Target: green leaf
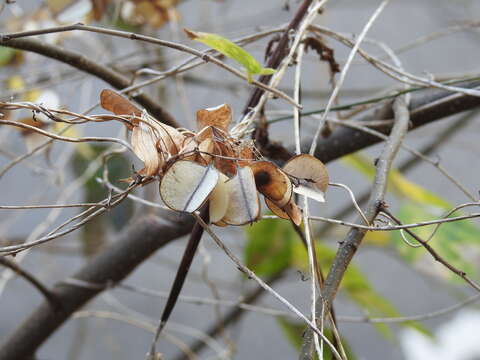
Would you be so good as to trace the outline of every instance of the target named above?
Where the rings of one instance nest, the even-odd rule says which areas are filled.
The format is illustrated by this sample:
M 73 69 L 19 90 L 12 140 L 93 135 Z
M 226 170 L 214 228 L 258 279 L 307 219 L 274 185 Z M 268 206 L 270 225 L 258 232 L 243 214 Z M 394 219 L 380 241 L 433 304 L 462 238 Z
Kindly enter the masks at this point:
M 240 64 L 246 69 L 249 82 L 253 81 L 251 76 L 259 74 L 264 75 L 270 75 L 275 73 L 276 69 L 267 68 L 263 68 L 259 62 L 250 54 L 242 48 L 229 40 L 217 34 L 201 32 L 195 32 L 187 29 L 183 29 L 190 39 L 203 43 L 213 49 L 234 60 Z
M 441 209 L 449 209 L 453 207 L 452 205 L 437 195 L 421 186 L 410 181 L 406 178 L 396 169 L 391 169 L 389 176 L 389 188 L 397 197 L 409 199 L 411 201 Z M 371 179 L 373 179 L 375 175 L 375 168 L 372 161 L 362 155 L 356 154 L 342 157 L 342 161 L 346 164 L 356 169 L 361 173 Z
M 14 59 L 16 50 L 12 48 L 0 46 L 0 66 L 4 66 L 10 64 L 13 59 Z
M 473 259 L 472 254 L 478 254 L 478 240 L 480 233 L 480 229 L 469 220 L 442 224 L 436 233 L 431 244 L 446 261 L 469 274 L 478 275 L 477 266 L 467 259 Z M 440 212 L 454 208 L 451 204 L 432 192 L 406 179 L 398 170 L 392 169 L 389 176 L 389 187 L 395 195 L 404 201 L 397 215 L 403 223 L 414 223 L 438 218 Z M 366 238 L 373 238 L 372 243 L 386 242 L 383 237 L 387 236 L 403 259 L 410 263 L 414 263 L 425 257 L 431 257 L 424 248 L 414 248 L 408 245 L 402 240 L 402 234 L 398 231 L 376 233 L 368 232 Z M 375 172 L 373 162 L 358 154 L 343 157 L 343 161 L 368 177 L 373 178 Z M 433 225 L 417 228 L 411 230 L 424 240 L 428 239 L 435 227 Z M 458 282 L 464 281 L 449 270 L 439 266 L 439 275 L 446 279 Z M 416 243 L 408 234 L 404 233 L 411 242 Z M 458 212 L 450 216 L 460 216 L 462 212 Z
M 479 275 L 477 269 L 476 263 L 468 260 L 475 260 L 475 254 L 479 254 L 479 243 L 480 229 L 474 225 L 471 221 L 466 220 L 447 223 L 442 224 L 429 244 L 443 257 L 443 258 L 454 266 L 464 271 L 470 275 Z M 427 210 L 429 209 L 410 203 L 405 203 L 401 207 L 397 215 L 403 223 L 414 223 L 419 221 L 423 221 L 438 217 Z M 424 248 L 413 248 L 409 246 L 402 240 L 400 232 L 396 231 L 391 234 L 394 247 L 405 260 L 410 263 L 414 263 L 426 256 L 431 257 Z M 413 229 L 411 230 L 424 240 L 428 239 L 435 227 L 432 225 Z M 448 270 L 439 265 L 440 274 L 450 280 L 454 281 L 463 282 L 463 280 Z M 413 243 L 417 242 L 407 234 L 404 235 Z M 458 213 L 451 216 L 458 216 Z
M 290 320 L 285 317 L 278 317 L 277 320 L 278 323 L 288 341 L 297 351 L 300 350 L 303 340 L 303 334 L 306 328 L 305 324 L 302 322 Z M 351 360 L 355 360 L 355 357 L 350 347 L 346 341 L 342 336 L 341 338 L 342 344 L 348 359 Z M 324 359 L 333 359 L 329 346 L 324 345 L 324 350 L 324 354 L 323 352 Z M 324 335 L 333 343 L 333 335 L 331 330 L 325 327 L 324 331 Z
M 93 160 L 107 148 L 103 145 L 91 145 L 86 148 L 84 143 L 83 146 L 77 146 L 71 165 L 74 173 L 77 177 L 82 175 Z M 96 177 L 102 177 L 103 167 L 100 167 L 86 182 L 84 186 L 84 197 L 86 202 L 97 202 L 107 197 L 108 193 L 107 189 L 96 181 Z M 121 179 L 130 176 L 131 169 L 129 163 L 121 155 L 115 155 L 108 158 L 107 164 L 110 179 L 114 183 Z M 109 213 L 108 219 L 117 230 L 121 229 L 128 221 L 133 212 L 133 208 L 130 202 L 126 201 L 111 210 Z
M 290 264 L 292 256 L 292 247 L 295 241 L 295 237 L 297 236 L 289 222 L 282 220 L 264 220 L 253 225 L 247 228 L 247 243 L 245 247 L 244 257 L 246 265 L 259 276 L 272 276 L 287 268 Z
M 277 317 L 277 321 L 284 334 L 288 341 L 296 350 L 300 350 L 303 340 L 303 334 L 306 329 L 305 323 L 300 321 L 296 322 L 285 317 Z
M 401 315 L 390 301 L 377 293 L 368 280 L 358 267 L 350 264 L 345 274 L 340 287 L 352 301 L 365 311 L 372 317 L 397 317 Z M 328 247 L 316 241 L 316 251 L 319 265 L 324 273 L 328 271 L 335 257 L 335 251 Z M 303 244 L 295 244 L 293 248 L 293 259 L 292 263 L 302 271 L 308 271 L 308 255 Z M 389 339 L 393 338 L 390 328 L 386 324 L 374 323 L 375 328 L 383 335 Z M 429 332 L 420 323 L 414 322 L 406 322 L 401 324 L 426 333 Z

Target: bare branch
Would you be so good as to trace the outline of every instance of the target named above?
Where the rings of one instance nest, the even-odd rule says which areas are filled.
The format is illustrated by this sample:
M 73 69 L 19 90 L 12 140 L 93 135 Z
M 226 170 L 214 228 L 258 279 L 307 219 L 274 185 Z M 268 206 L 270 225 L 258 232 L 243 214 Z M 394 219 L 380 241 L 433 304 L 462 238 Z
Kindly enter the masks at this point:
M 394 105 L 395 117 L 396 120 L 389 137 L 380 156 L 376 166 L 377 170 L 369 201 L 364 212 L 369 223 L 372 223 L 377 215 L 379 210 L 378 206 L 383 200 L 386 189 L 389 171 L 393 160 L 408 129 L 409 119 L 409 113 L 403 98 L 399 97 L 395 101 Z M 337 252 L 322 290 L 322 296 L 317 300 L 320 309 L 326 309 L 317 313 L 318 318 L 328 312 L 335 297 L 346 270 L 360 245 L 367 231 L 359 228 L 350 230 Z M 312 334 L 310 330 L 305 334 L 304 341 L 300 354 L 300 359 L 304 360 L 312 358 Z
M 20 267 L 19 265 L 5 257 L 0 254 L 0 264 L 10 269 L 18 275 L 22 277 L 34 286 L 38 291 L 42 293 L 46 300 L 50 305 L 53 311 L 57 311 L 61 309 L 61 304 L 55 295 L 42 284 L 38 279 L 28 272 Z
M 74 312 L 106 288 L 120 281 L 130 274 L 134 269 L 157 250 L 175 239 L 188 233 L 192 225 L 191 218 L 177 218 L 176 222 L 163 221 L 156 217 L 146 216 L 125 231 L 113 244 L 98 255 L 71 278 L 88 283 L 96 284 L 98 286 L 89 288 L 83 286 L 75 285 L 71 282 L 58 284 L 51 290 L 63 306 L 60 312 L 55 312 L 47 301 L 37 308 L 0 348 L 0 360 L 25 359 L 32 355 L 45 340 Z
M 0 45 L 32 52 L 45 56 L 64 63 L 97 77 L 103 80 L 115 88 L 120 90 L 130 85 L 130 80 L 108 67 L 104 66 L 93 60 L 89 59 L 83 55 L 74 51 L 65 49 L 61 47 L 44 43 L 33 39 L 16 39 L 6 40 L 0 36 Z M 144 94 L 139 94 L 131 97 L 136 101 L 152 115 L 162 122 L 171 126 L 178 127 L 179 125 L 170 114 L 169 114 L 160 106 L 158 102 Z

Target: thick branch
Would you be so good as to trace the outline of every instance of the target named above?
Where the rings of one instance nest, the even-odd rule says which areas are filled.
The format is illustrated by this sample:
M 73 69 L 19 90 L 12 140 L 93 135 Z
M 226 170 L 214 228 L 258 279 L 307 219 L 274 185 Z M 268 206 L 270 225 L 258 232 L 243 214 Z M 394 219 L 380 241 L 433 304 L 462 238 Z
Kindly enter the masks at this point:
M 14 272 L 19 276 L 23 277 L 27 281 L 33 285 L 45 298 L 53 309 L 56 310 L 60 309 L 61 305 L 57 298 L 47 289 L 43 283 L 30 273 L 23 269 L 17 264 L 13 261 L 4 256 L 0 255 L 0 264 L 8 268 Z
M 411 130 L 437 120 L 480 106 L 480 97 L 475 97 L 462 94 L 453 93 L 444 90 L 430 89 L 427 89 L 411 93 L 410 112 L 410 125 L 409 130 Z M 314 155 L 325 163 L 341 157 L 382 141 L 382 139 L 358 130 L 345 127 L 337 127 L 330 136 L 319 141 Z M 368 115 L 362 119 L 366 121 L 374 119 L 376 120 L 393 119 L 392 103 L 390 101 L 373 114 Z M 457 85 L 468 88 L 475 88 L 480 87 L 480 81 L 465 82 Z M 375 129 L 387 135 L 392 129 L 388 126 L 380 128 Z M 304 152 L 308 151 L 311 141 L 307 141 L 302 144 Z
M 130 268 L 121 266 L 125 271 L 119 274 L 115 281 L 119 281 L 125 277 L 152 253 L 166 243 L 191 231 L 191 224 L 185 227 L 184 222 L 166 225 L 160 224 L 151 218 L 147 218 L 127 231 L 111 248 L 105 250 L 95 261 L 95 266 L 88 264 L 79 274 L 89 273 L 88 281 L 92 283 L 101 283 L 105 281 L 103 272 L 109 276 L 117 271 L 119 264 L 118 259 L 122 257 L 129 258 L 131 252 L 135 250 L 143 254 L 143 257 L 136 259 L 134 263 L 128 261 Z M 12 358 L 3 356 L 3 354 L 15 354 L 24 348 L 31 354 L 75 311 L 103 290 L 103 288 L 95 290 L 63 285 L 56 288 L 54 293 L 62 293 L 61 301 L 67 305 L 60 314 L 54 314 L 48 310 L 48 303 L 42 304 L 5 344 L 0 350 L 0 360 Z M 454 100 L 449 99 L 445 102 L 435 100 L 444 100 L 451 95 L 444 91 L 425 90 L 412 96 L 412 107 L 415 114 L 423 107 L 423 119 L 418 114 L 411 118 L 417 126 L 440 118 L 467 110 L 480 105 L 480 99 L 462 95 Z M 333 148 L 331 152 L 319 154 L 320 158 L 327 162 L 334 160 L 350 152 L 356 151 L 379 141 L 378 139 L 362 133 L 355 138 L 349 129 L 350 135 L 346 135 L 341 129 L 337 129 L 331 136 L 339 136 L 335 133 L 342 131 L 342 143 L 334 144 L 329 138 L 320 142 L 321 147 L 328 141 Z M 362 146 L 349 147 L 351 142 L 356 142 L 361 137 L 367 137 L 369 141 L 364 141 Z M 470 87 L 480 86 L 480 82 L 472 83 Z M 158 243 L 154 240 L 161 237 Z M 445 107 L 448 111 L 442 112 Z M 344 145 L 348 150 L 343 150 Z M 145 223 L 151 224 L 145 227 Z M 152 248 L 152 240 L 155 246 Z M 23 359 L 20 356 L 14 358 Z
M 267 67 L 276 69 L 280 64 L 285 56 L 288 52 L 289 39 L 291 32 L 298 28 L 302 20 L 307 13 L 309 7 L 314 0 L 305 0 L 298 9 L 295 15 L 289 24 L 278 42 L 276 47 L 272 54 L 269 58 L 267 63 Z M 244 110 L 244 114 L 248 113 L 253 108 L 258 104 L 262 95 L 265 91 L 257 87 L 252 93 L 251 97 L 250 97 Z M 257 80 L 261 83 L 267 84 L 271 77 L 271 75 L 263 75 Z
M 58 46 L 52 45 L 33 39 L 19 39 L 3 40 L 0 36 L 0 45 L 4 46 L 33 52 L 49 58 L 62 62 L 80 70 L 102 79 L 113 87 L 120 90 L 129 86 L 131 82 L 127 78 L 115 71 L 88 58 L 81 54 L 71 50 L 68 50 Z M 132 97 L 134 100 L 160 121 L 164 123 L 175 127 L 179 126 L 171 115 L 167 112 L 156 102 L 145 94 L 140 94 Z
M 174 239 L 189 233 L 193 224 L 190 218 L 183 218 L 175 222 L 166 222 L 152 216 L 147 216 L 128 228 L 113 245 L 103 251 L 72 277 L 80 283 L 91 284 L 98 284 L 98 286 L 81 286 L 66 282 L 57 284 L 51 291 L 62 306 L 61 311 L 55 311 L 47 301 L 43 302 L 6 341 L 0 349 L 0 360 L 18 360 L 27 359 L 33 355 L 41 344 L 68 319 L 70 315 L 105 289 L 128 276 L 134 269 L 157 250 Z

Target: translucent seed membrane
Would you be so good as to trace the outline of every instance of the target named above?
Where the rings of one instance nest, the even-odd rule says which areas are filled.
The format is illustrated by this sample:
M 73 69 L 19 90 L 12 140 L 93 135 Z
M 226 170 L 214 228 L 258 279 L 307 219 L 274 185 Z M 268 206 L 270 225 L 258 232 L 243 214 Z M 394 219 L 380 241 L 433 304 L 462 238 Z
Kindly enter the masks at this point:
M 194 162 L 181 160 L 176 162 L 167 170 L 162 179 L 160 185 L 160 195 L 165 204 L 173 210 L 187 212 L 191 213 L 199 209 L 209 196 L 217 185 L 219 177 L 219 172 L 212 166 L 205 167 Z
M 227 211 L 221 222 L 231 225 L 242 225 L 253 222 L 258 219 L 260 212 L 260 206 L 258 194 L 255 183 L 255 179 L 252 171 L 248 166 L 243 168 L 238 168 L 237 173 L 232 179 L 227 182 L 229 195 L 229 203 Z

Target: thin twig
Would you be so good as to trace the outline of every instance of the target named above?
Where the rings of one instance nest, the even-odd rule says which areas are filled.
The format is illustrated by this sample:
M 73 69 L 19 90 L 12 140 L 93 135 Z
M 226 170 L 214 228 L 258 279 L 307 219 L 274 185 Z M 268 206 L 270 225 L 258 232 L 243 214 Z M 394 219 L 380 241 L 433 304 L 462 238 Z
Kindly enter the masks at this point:
M 435 260 L 443 265 L 448 269 L 463 279 L 473 288 L 478 291 L 480 291 L 480 285 L 470 279 L 464 271 L 457 268 L 451 264 L 441 256 L 439 255 L 437 251 L 432 248 L 426 241 L 422 239 L 412 231 L 406 228 L 405 231 L 423 246 L 432 256 Z M 381 203 L 379 209 L 382 212 L 398 224 L 401 225 L 401 221 L 397 218 L 389 211 L 384 203 Z
M 409 113 L 403 98 L 399 96 L 394 103 L 395 118 L 396 118 L 395 124 L 376 165 L 377 169 L 373 187 L 371 193 L 369 202 L 364 213 L 368 219 L 368 223 L 372 223 L 379 211 L 378 207 L 379 203 L 383 200 L 386 189 L 389 171 L 394 158 L 398 151 L 405 135 L 408 131 Z M 327 310 L 324 313 L 328 312 L 337 292 L 346 270 L 366 234 L 366 230 L 356 228 L 350 230 L 345 239 L 341 244 L 333 262 L 322 292 L 322 297 L 318 299 L 319 308 Z M 300 359 L 305 360 L 312 358 L 312 334 L 310 330 L 305 335 L 304 340 L 300 354 Z M 320 316 L 323 312 L 319 312 L 316 316 Z
M 80 24 L 53 27 L 36 30 L 5 34 L 0 36 L 0 45 L 9 46 L 10 41 L 26 37 L 62 32 L 75 31 L 84 31 L 91 32 L 123 38 L 136 41 L 136 40 L 174 49 L 186 53 L 196 56 L 206 62 L 210 62 L 244 80 L 249 80 L 246 74 L 230 66 L 218 59 L 209 55 L 205 54 L 200 51 L 179 43 L 164 40 L 140 34 L 129 32 L 98 27 L 79 23 Z M 294 102 L 292 98 L 284 93 L 259 81 L 253 80 L 251 84 L 271 93 L 285 100 L 295 106 L 301 106 Z
M 201 224 L 204 229 L 216 243 L 236 265 L 238 269 L 250 278 L 254 280 L 263 288 L 299 317 L 316 333 L 327 343 L 335 357 L 339 360 L 343 360 L 338 352 L 325 335 L 318 329 L 314 323 L 307 318 L 295 307 L 263 281 L 253 272 L 241 263 L 239 259 L 229 250 L 197 213 L 194 213 L 197 222 Z
M 336 99 L 339 91 L 345 79 L 346 75 L 363 39 L 374 22 L 386 6 L 390 0 L 383 0 L 382 2 L 371 16 L 359 35 L 356 39 L 355 43 L 341 72 L 340 77 L 335 86 L 335 87 L 330 96 L 326 106 L 325 111 L 322 115 L 322 117 L 318 124 L 312 143 L 310 147 L 309 154 L 313 155 L 317 146 L 318 139 L 325 122 L 330 110 Z
M 38 279 L 15 263 L 4 256 L 0 255 L 0 264 L 10 269 L 15 273 L 23 278 L 34 286 L 45 298 L 55 311 L 59 311 L 61 308 L 61 304 L 56 295 L 43 285 Z

